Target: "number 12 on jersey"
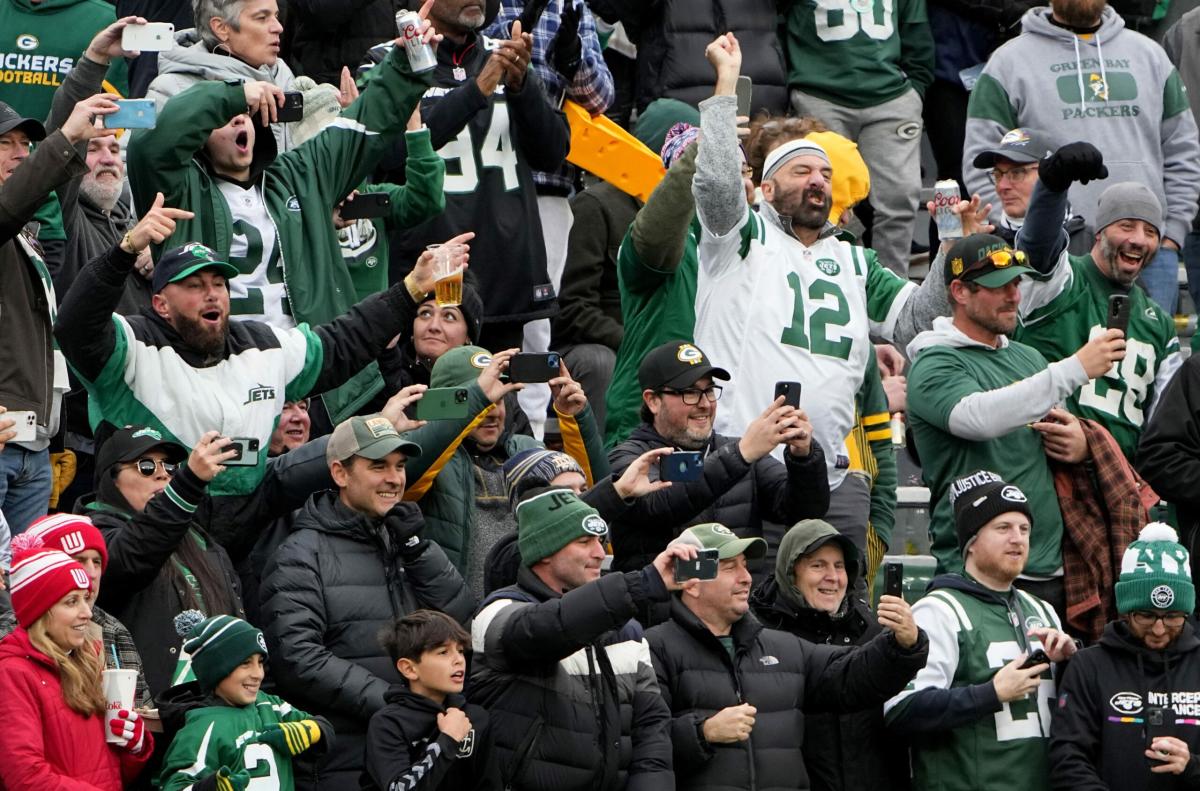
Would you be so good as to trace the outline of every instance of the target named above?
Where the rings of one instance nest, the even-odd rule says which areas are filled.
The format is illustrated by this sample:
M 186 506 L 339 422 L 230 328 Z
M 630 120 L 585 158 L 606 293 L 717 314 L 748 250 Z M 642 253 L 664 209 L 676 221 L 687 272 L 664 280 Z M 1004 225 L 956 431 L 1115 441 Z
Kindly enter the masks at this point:
M 799 275 L 790 271 L 787 275 L 787 282 L 794 295 L 792 323 L 781 332 L 780 343 L 805 349 L 815 354 L 847 360 L 853 347 L 853 338 L 845 336 L 831 340 L 829 334 L 829 327 L 846 327 L 850 322 L 850 313 L 847 301 L 839 285 L 831 281 L 817 280 L 809 284 L 806 297 L 813 302 L 823 301 L 825 306 L 815 310 L 810 318 L 806 317 L 803 284 Z M 834 302 L 832 307 L 827 304 L 830 299 Z

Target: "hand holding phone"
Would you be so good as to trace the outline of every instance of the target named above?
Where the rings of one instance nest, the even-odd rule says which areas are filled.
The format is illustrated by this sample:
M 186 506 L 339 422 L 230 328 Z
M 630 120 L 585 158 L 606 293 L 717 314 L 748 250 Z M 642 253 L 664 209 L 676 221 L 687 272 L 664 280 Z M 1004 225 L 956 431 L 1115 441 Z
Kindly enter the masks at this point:
M 534 383 L 545 383 L 560 375 L 560 355 L 556 352 L 545 352 L 543 353 L 518 353 L 511 358 L 507 372 L 509 382 Z
M 468 395 L 468 390 L 464 388 L 447 387 L 449 388 L 431 388 L 426 390 L 414 406 L 413 415 L 415 420 L 454 420 L 467 418 L 469 410 Z
M 127 52 L 143 52 L 164 51 L 172 49 L 175 43 L 173 24 L 162 22 L 151 22 L 144 24 L 129 24 L 122 29 L 121 48 Z
M 259 451 L 260 443 L 257 438 L 239 437 L 230 437 L 230 444 L 225 446 L 224 450 L 235 450 L 235 455 L 223 462 L 224 466 L 229 467 L 241 466 L 250 467 L 257 466 L 259 461 Z
M 885 582 L 884 593 L 885 595 L 903 598 L 904 565 L 900 562 L 889 562 L 885 564 Z
M 1108 301 L 1107 324 L 1107 329 L 1118 329 L 1125 333 L 1127 331 L 1131 307 L 1131 301 L 1129 295 L 1118 293 L 1111 294 Z
M 785 398 L 784 405 L 799 409 L 802 386 L 800 382 L 790 381 L 780 381 L 775 384 L 775 391 L 774 400 L 778 400 L 781 395 Z
M 391 210 L 390 197 L 387 193 L 377 192 L 359 192 L 352 198 L 347 198 L 340 207 L 340 215 L 343 220 L 369 219 L 387 216 Z
M 698 549 L 695 560 L 684 560 L 676 558 L 674 562 L 674 579 L 676 583 L 682 583 L 692 579 L 706 581 L 715 579 L 718 573 L 719 563 L 718 556 L 720 551 L 716 549 Z
M 1027 670 L 1042 664 L 1050 664 L 1051 660 L 1043 649 L 1039 648 L 1029 654 L 1026 660 L 1019 668 L 1023 670 Z
M 685 482 L 699 480 L 703 472 L 703 459 L 700 452 L 694 451 L 675 451 L 669 455 L 661 458 L 659 462 L 660 474 L 660 480 L 674 482 Z
M 118 107 L 116 112 L 101 116 L 103 126 L 107 129 L 121 129 L 154 128 L 156 124 L 156 109 L 153 99 L 122 99 L 115 102 Z
M 290 91 L 284 93 L 284 101 L 277 111 L 276 120 L 281 123 L 288 122 L 296 122 L 302 120 L 304 107 L 304 98 L 302 93 L 298 91 Z

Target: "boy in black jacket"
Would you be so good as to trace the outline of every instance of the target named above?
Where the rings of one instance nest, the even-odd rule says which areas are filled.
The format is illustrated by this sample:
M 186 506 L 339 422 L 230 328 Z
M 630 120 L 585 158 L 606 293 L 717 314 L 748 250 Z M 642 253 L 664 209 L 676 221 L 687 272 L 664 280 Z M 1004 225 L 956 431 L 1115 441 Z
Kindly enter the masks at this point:
M 364 789 L 419 791 L 450 789 L 457 791 L 488 791 L 502 787 L 491 747 L 486 710 L 466 702 L 462 695 L 466 669 L 466 652 L 471 639 L 462 627 L 446 614 L 432 610 L 417 610 L 384 629 L 380 639 L 407 683 L 393 685 L 386 695 L 387 705 L 372 716 L 367 733 L 366 766 L 360 785 Z

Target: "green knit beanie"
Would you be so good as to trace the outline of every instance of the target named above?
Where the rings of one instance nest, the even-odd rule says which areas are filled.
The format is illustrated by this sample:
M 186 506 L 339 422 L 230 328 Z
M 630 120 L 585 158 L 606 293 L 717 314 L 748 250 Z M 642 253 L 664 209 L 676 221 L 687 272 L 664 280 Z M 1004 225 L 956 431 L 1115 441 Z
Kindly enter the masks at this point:
M 429 388 L 464 387 L 474 382 L 491 361 L 491 353 L 478 346 L 467 345 L 456 347 L 445 352 L 437 359 L 431 371 Z
M 204 692 L 213 691 L 231 672 L 252 655 L 261 653 L 265 659 L 268 653 L 263 633 L 244 620 L 227 615 L 219 615 L 207 618 L 195 624 L 185 636 L 184 650 L 190 655 L 194 674 Z
M 607 525 L 596 510 L 584 503 L 569 490 L 555 487 L 533 495 L 518 503 L 516 511 L 518 526 L 518 547 L 523 565 L 527 567 L 554 554 L 571 542 L 581 537 L 590 535 L 604 539 L 608 531 Z
M 1169 611 L 1192 612 L 1195 604 L 1195 591 L 1191 576 L 1189 552 L 1178 542 L 1177 532 L 1168 525 L 1160 522 L 1151 522 L 1142 529 L 1137 540 L 1130 543 L 1123 556 L 1119 579 L 1115 586 L 1115 595 L 1118 612 L 1123 615 L 1135 611 Z

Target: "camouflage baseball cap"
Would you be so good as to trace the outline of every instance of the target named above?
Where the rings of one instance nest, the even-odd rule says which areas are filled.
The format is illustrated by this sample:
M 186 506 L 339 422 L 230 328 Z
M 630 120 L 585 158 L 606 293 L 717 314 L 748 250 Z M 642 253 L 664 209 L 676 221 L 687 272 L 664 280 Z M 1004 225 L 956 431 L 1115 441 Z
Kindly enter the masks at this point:
M 326 453 L 327 462 L 341 461 L 357 455 L 372 460 L 380 459 L 395 451 L 400 451 L 408 457 L 420 456 L 422 449 L 418 444 L 404 438 L 395 428 L 390 420 L 380 413 L 353 417 L 339 424 L 332 433 L 328 442 Z
M 748 560 L 758 559 L 766 556 L 767 544 L 765 540 L 757 537 L 749 538 L 740 538 L 728 528 L 718 523 L 705 523 L 688 528 L 677 540 L 704 549 L 717 549 L 719 560 L 730 559 L 744 554 Z

